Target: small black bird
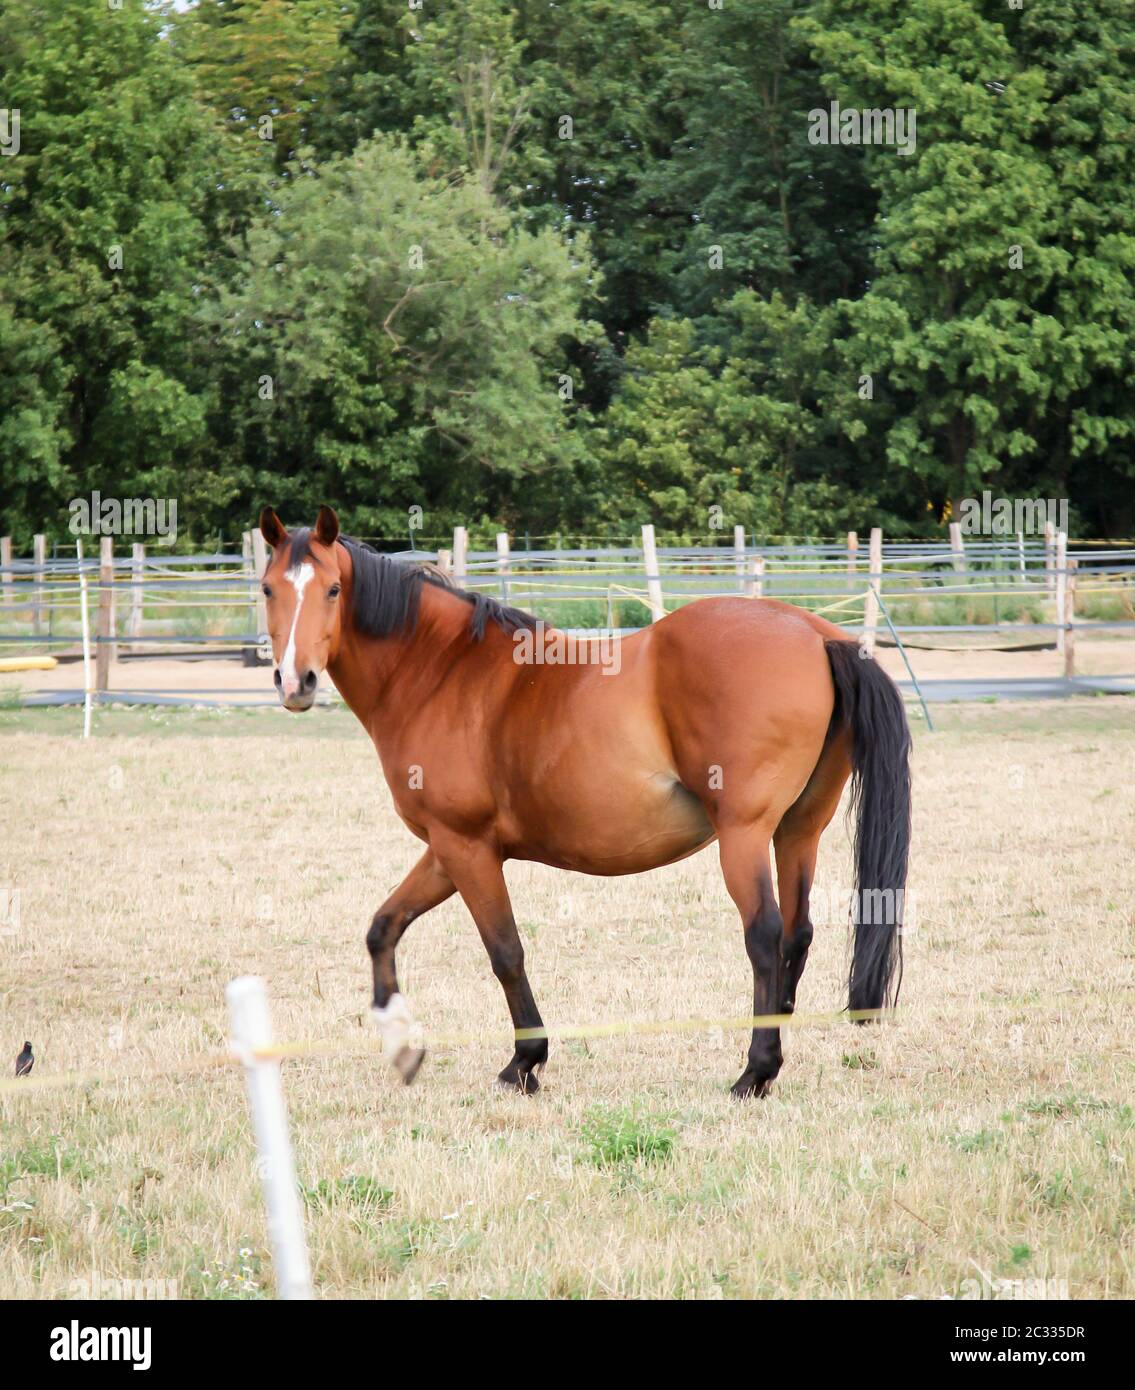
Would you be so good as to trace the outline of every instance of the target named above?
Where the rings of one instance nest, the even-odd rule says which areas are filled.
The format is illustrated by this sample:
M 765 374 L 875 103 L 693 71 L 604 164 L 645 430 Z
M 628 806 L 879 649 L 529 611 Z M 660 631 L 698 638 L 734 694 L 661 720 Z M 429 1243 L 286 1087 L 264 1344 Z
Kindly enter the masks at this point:
M 35 1062 L 30 1041 L 25 1040 L 23 1049 L 16 1060 L 16 1077 L 29 1075 Z

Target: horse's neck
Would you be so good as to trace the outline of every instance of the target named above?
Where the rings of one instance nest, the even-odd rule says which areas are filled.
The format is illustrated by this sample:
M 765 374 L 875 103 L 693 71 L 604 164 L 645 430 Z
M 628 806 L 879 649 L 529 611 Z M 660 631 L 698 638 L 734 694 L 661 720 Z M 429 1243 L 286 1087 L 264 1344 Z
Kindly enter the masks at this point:
M 377 731 L 398 724 L 401 714 L 416 711 L 456 659 L 469 653 L 472 607 L 467 601 L 437 585 L 424 583 L 421 590 L 418 620 L 413 633 L 372 638 L 352 626 L 345 632 L 336 656 L 328 665 L 329 674 L 346 703 L 377 741 Z

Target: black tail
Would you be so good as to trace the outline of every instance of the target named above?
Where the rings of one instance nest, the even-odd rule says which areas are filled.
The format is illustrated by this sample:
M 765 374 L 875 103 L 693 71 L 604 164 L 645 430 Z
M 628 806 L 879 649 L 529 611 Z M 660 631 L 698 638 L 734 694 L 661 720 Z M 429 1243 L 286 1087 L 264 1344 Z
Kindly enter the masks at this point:
M 877 1009 L 897 1001 L 902 971 L 901 935 L 911 827 L 910 734 L 901 692 L 874 660 L 866 657 L 856 642 L 835 639 L 825 642 L 837 695 L 834 718 L 844 724 L 852 738 L 851 812 L 855 814 L 856 891 L 853 910 L 854 948 L 849 977 L 849 1009 Z

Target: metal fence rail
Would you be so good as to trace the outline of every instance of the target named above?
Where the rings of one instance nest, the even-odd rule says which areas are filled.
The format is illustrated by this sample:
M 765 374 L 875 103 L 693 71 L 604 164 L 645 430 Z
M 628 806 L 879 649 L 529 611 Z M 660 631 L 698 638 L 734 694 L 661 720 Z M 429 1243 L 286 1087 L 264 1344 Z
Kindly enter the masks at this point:
M 1076 632 L 1120 634 L 1135 632 L 1135 547 L 1069 542 L 1063 534 L 972 539 L 953 529 L 950 540 L 888 541 L 875 529 L 863 549 L 855 532 L 840 540 L 757 545 L 738 527 L 730 544 L 655 546 L 652 527 L 643 527 L 642 544 L 511 550 L 511 537 L 499 532 L 494 549 L 470 550 L 465 528 L 456 528 L 451 549 L 403 550 L 402 559 L 435 563 L 461 586 L 528 609 L 558 628 L 629 632 L 696 598 L 725 595 L 783 599 L 823 613 L 871 642 L 889 640 L 879 621 L 884 608 L 893 639 L 992 639 L 1015 647 L 1038 638 L 1066 654 Z M 45 540 L 37 537 L 32 557 L 12 556 L 9 543 L 0 553 L 0 654 L 75 653 L 80 649 L 80 589 L 84 580 L 98 608 L 97 632 L 91 639 L 99 657 L 100 689 L 109 660 L 154 655 L 238 655 L 249 665 L 268 658 L 265 615 L 259 580 L 269 556 L 259 532 L 249 531 L 236 548 L 188 556 L 103 538 L 99 554 L 82 559 L 62 551 L 48 558 Z

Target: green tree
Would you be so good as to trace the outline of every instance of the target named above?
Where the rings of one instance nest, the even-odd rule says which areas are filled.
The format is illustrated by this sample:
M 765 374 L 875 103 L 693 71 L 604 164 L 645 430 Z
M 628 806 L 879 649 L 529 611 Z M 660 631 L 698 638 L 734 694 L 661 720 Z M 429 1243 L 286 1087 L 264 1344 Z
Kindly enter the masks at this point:
M 1135 12 L 1121 0 L 1107 0 L 1085 7 L 1068 0 L 1048 0 L 1016 14 L 1012 41 L 1021 61 L 1045 70 L 1048 119 L 1039 132 L 1040 148 L 1057 175 L 1062 208 L 1055 233 L 1070 258 L 1066 272 L 1055 277 L 1039 306 L 1061 324 L 1057 378 L 1048 410 L 1042 420 L 1031 419 L 1040 436 L 1033 488 L 1071 496 L 1093 532 L 1130 535 L 1135 528 L 1135 466 L 1131 445 L 1135 426 L 1135 230 L 1135 83 Z
M 602 423 L 603 456 L 610 469 L 612 508 L 705 541 L 716 529 L 742 525 L 765 536 L 827 533 L 844 524 L 858 525 L 874 512 L 874 500 L 858 492 L 851 480 L 824 476 L 808 463 L 835 431 L 824 410 L 825 397 L 836 388 L 830 347 L 835 314 L 801 301 L 792 306 L 779 294 L 767 302 L 751 290 L 741 290 L 723 309 L 722 323 L 728 325 L 728 346 L 706 346 L 692 320 L 656 320 L 644 342 L 628 351 L 626 376 Z
M 11 302 L 11 287 L 0 274 L 0 426 L 0 530 L 13 536 L 18 549 L 26 548 L 33 533 L 40 529 L 53 502 L 74 492 L 72 475 L 66 463 L 70 441 L 66 418 L 67 372 L 60 355 L 60 343 L 52 331 L 28 318 L 20 318 Z
M 759 6 L 687 7 L 683 18 L 681 50 L 672 56 L 668 84 L 671 115 L 680 130 L 667 157 L 655 160 L 643 182 L 653 205 L 679 210 L 661 262 L 669 303 L 679 313 L 695 318 L 710 315 L 742 287 L 754 288 L 767 297 L 776 291 L 792 296 L 802 293 L 818 303 L 863 293 L 870 271 L 870 232 L 876 197 L 867 179 L 861 152 L 809 144 L 807 113 L 819 100 L 819 71 L 790 20 L 812 8 L 812 0 L 769 0 Z
M 510 206 L 523 205 L 536 226 L 552 228 L 568 240 L 586 231 L 591 252 L 603 266 L 603 296 L 592 295 L 587 311 L 606 326 L 611 344 L 621 351 L 628 333 L 641 329 L 666 294 L 659 258 L 673 223 L 685 223 L 687 211 L 664 207 L 643 189 L 653 161 L 666 158 L 677 127 L 677 115 L 668 114 L 668 80 L 680 51 L 679 18 L 684 7 L 675 0 L 578 0 L 567 6 L 520 0 L 506 10 L 492 0 L 439 0 L 392 23 L 385 0 L 360 0 L 343 40 L 344 54 L 320 136 L 320 147 L 346 148 L 375 131 L 405 131 L 433 153 L 439 169 L 451 165 L 473 170 Z M 598 340 L 575 363 L 588 380 L 590 403 L 601 409 L 618 364 Z
M 1035 20 L 992 0 L 929 0 L 914 10 L 896 0 L 821 0 L 799 25 L 825 69 L 827 90 L 847 108 L 905 107 L 917 110 L 917 152 L 905 159 L 886 146 L 867 150 L 867 167 L 880 196 L 875 269 L 868 293 L 849 306 L 848 359 L 877 382 L 890 408 L 885 434 L 887 462 L 908 481 L 913 507 L 928 496 L 944 507 L 989 484 L 1037 486 L 1061 473 L 1048 460 L 1087 457 L 1129 435 L 1133 416 L 1116 389 L 1131 372 L 1131 86 L 1121 75 L 1133 52 L 1131 11 L 1107 0 L 1092 19 L 1070 0 L 1039 0 Z M 1101 198 L 1096 179 L 1101 170 L 1112 186 Z M 850 424 L 853 434 L 871 427 L 861 417 Z
M 334 0 L 201 0 L 177 17 L 171 36 L 180 61 L 190 69 L 198 93 L 241 144 L 246 154 L 255 161 L 268 152 L 276 173 L 284 173 L 288 161 L 311 139 L 313 123 L 327 92 L 337 54 L 344 6 Z
M 251 506 L 258 492 L 304 509 L 331 496 L 342 504 L 346 523 L 367 534 L 402 531 L 408 506 L 421 505 L 433 516 L 473 516 L 483 507 L 504 516 L 516 485 L 541 474 L 572 469 L 577 441 L 565 429 L 558 375 L 563 369 L 563 340 L 586 331 L 577 310 L 591 271 L 580 246 L 570 256 L 554 233 L 527 231 L 491 197 L 481 181 L 428 173 L 428 157 L 393 139 L 377 137 L 281 189 L 278 209 L 253 229 L 243 283 L 219 295 L 210 323 L 223 359 L 225 385 L 216 429 L 227 431 L 224 449 L 242 468 L 242 494 Z
M 0 338 L 15 370 L 0 391 L 0 489 L 12 534 L 64 531 L 68 498 L 96 487 L 110 494 L 179 496 L 184 514 L 189 499 L 211 485 L 198 470 L 206 452 L 205 383 L 195 369 L 194 305 L 210 242 L 209 209 L 219 172 L 212 161 L 208 125 L 161 37 L 161 19 L 135 0 L 114 11 L 96 0 L 28 0 L 0 9 L 0 90 L 21 115 L 20 152 L 4 159 L 0 191 Z

